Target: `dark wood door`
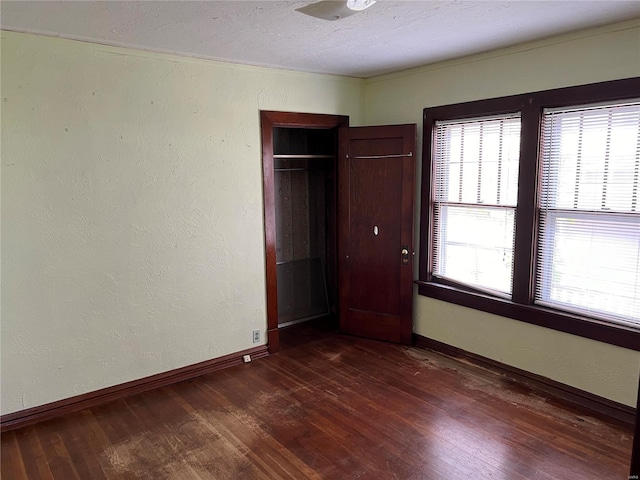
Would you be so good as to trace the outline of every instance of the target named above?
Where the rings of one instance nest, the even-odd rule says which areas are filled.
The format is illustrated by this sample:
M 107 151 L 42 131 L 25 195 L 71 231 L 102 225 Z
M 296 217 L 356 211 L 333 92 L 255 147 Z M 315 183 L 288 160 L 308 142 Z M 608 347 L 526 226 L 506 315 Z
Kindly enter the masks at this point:
M 339 136 L 338 183 L 338 264 L 340 329 L 345 333 L 406 344 L 411 344 L 412 327 L 413 255 L 413 218 L 415 166 L 416 124 L 405 125 L 341 128 Z

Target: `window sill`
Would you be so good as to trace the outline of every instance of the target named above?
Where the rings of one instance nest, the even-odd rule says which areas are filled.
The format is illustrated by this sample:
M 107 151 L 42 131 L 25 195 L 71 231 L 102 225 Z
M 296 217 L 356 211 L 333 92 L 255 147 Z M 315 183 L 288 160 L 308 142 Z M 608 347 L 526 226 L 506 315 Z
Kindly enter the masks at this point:
M 629 326 L 619 325 L 532 305 L 526 305 L 514 303 L 508 300 L 497 298 L 482 294 L 465 291 L 455 287 L 419 280 L 414 282 L 418 285 L 418 291 L 420 295 L 494 314 L 563 332 L 591 339 L 640 352 L 640 330 Z

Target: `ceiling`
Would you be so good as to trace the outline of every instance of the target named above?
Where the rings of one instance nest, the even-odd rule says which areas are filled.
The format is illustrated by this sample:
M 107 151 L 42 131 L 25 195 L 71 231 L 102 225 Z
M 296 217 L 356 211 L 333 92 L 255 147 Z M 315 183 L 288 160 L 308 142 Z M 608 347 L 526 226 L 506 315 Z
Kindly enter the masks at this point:
M 565 0 L 535 1 L 422 0 L 406 1 L 380 0 L 367 10 L 337 21 L 325 21 L 294 11 L 314 1 L 110 1 L 14 1 L 2 0 L 0 22 L 2 29 L 50 35 L 105 44 L 246 64 L 365 78 L 512 45 L 586 28 L 599 26 L 640 17 L 640 2 L 608 0 L 599 1 Z

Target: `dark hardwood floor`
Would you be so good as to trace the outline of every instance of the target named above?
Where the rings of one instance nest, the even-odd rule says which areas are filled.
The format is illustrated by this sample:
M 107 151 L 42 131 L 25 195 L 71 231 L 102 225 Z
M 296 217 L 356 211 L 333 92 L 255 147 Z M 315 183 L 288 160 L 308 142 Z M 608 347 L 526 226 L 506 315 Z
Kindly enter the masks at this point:
M 542 396 L 506 381 L 492 372 L 429 351 L 343 336 L 302 325 L 281 331 L 281 352 L 254 362 L 3 434 L 2 438 L 1 469 L 3 479 L 261 479 L 525 479 L 628 479 L 633 428 L 597 418 L 588 412 Z

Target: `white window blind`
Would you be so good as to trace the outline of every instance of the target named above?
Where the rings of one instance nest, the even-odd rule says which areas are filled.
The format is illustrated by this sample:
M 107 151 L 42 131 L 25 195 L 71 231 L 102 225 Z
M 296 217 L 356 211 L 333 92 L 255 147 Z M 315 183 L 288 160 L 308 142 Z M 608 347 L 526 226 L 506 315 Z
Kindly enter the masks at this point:
M 520 117 L 518 113 L 505 116 L 477 118 L 457 121 L 440 121 L 435 123 L 433 170 L 434 176 L 434 225 L 433 272 L 435 276 L 487 290 L 510 295 L 512 288 L 513 258 L 520 141 Z
M 539 235 L 535 302 L 541 304 L 628 324 L 640 325 L 640 222 L 639 193 L 640 153 L 640 102 L 612 105 L 599 105 L 568 109 L 548 109 L 544 111 L 542 133 L 542 181 L 540 203 Z

